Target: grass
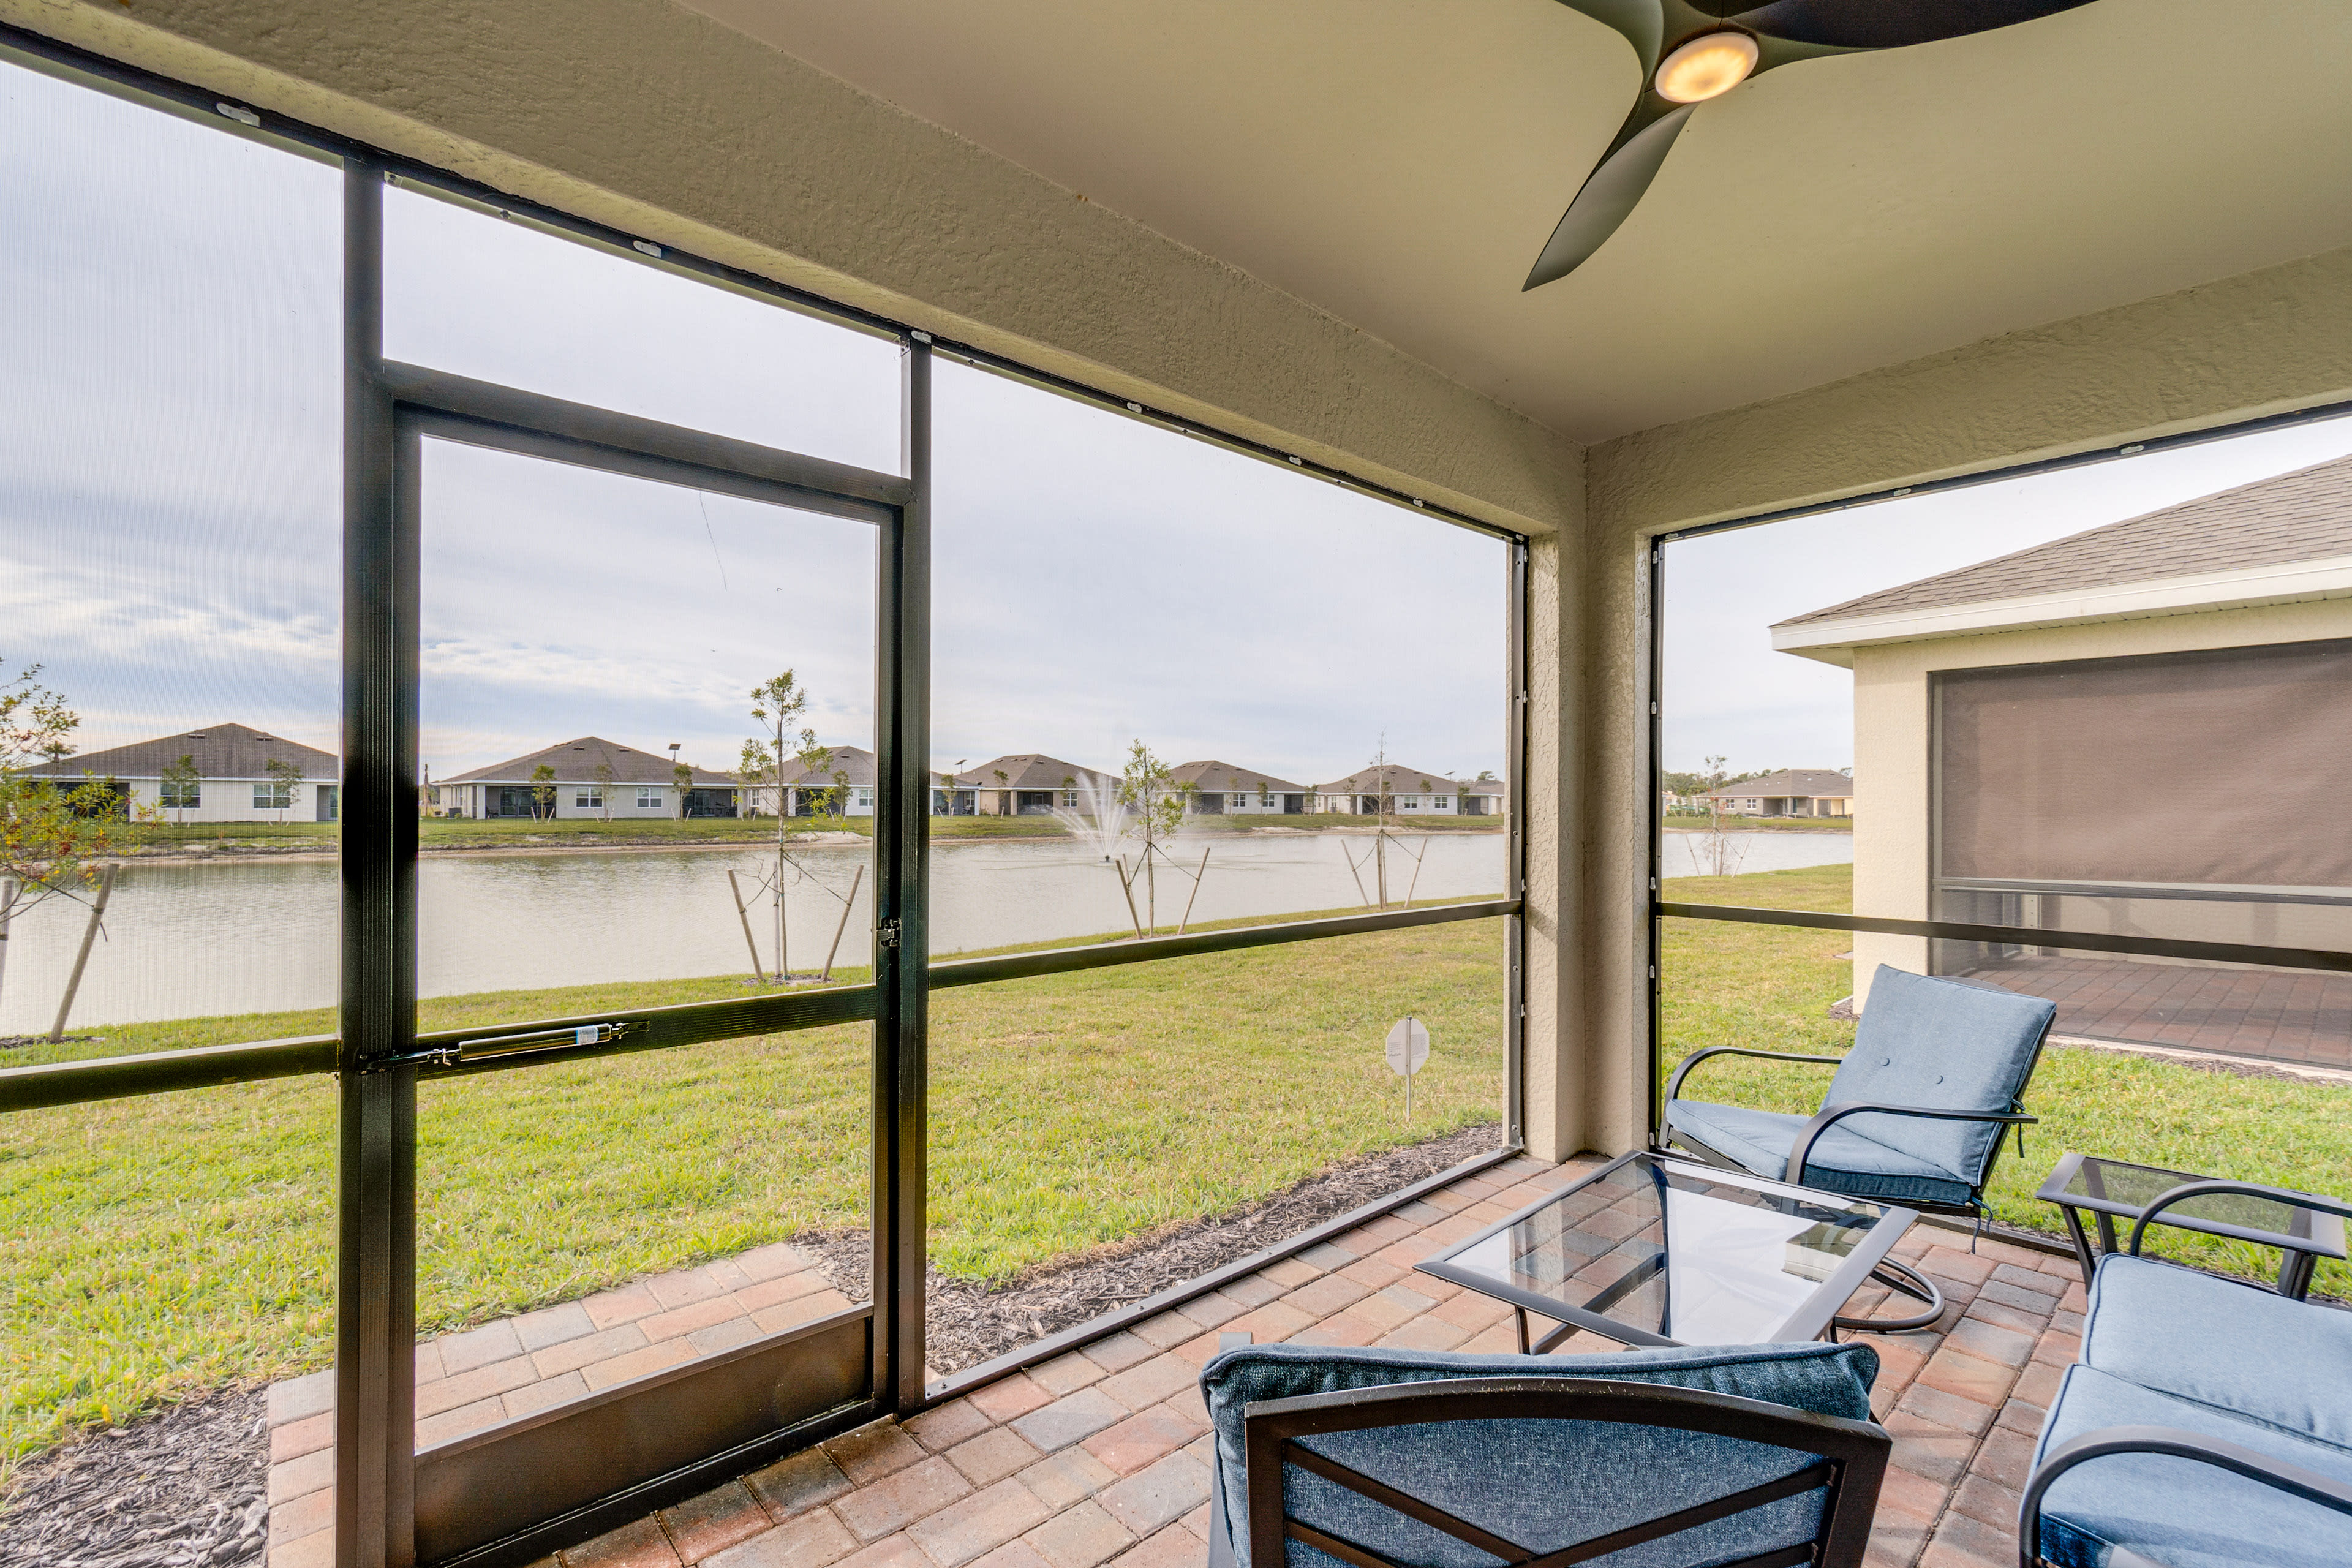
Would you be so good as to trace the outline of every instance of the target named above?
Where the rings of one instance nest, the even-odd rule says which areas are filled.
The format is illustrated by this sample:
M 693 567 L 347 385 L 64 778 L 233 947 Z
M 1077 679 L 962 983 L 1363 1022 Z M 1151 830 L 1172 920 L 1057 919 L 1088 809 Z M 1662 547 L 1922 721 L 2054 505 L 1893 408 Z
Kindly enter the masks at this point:
M 1780 817 L 1769 818 L 1727 816 L 1718 824 L 1706 814 L 1666 813 L 1660 818 L 1664 830 L 1673 832 L 1703 832 L 1719 825 L 1726 831 L 1793 832 L 1809 833 L 1831 832 L 1852 833 L 1853 817 Z
M 930 1248 L 949 1272 L 984 1279 L 1262 1196 L 1334 1163 L 1499 1117 L 1502 1080 L 1501 926 L 1483 921 L 943 991 L 931 1003 Z M 10 1240 L 10 1270 L 0 1285 L 0 1462 L 194 1390 L 324 1365 L 331 1354 L 334 1093 L 328 1082 L 300 1079 L 0 1117 L 0 1222 Z M 809 1230 L 867 1223 L 870 1047 L 862 1025 L 426 1084 L 419 1104 L 419 1330 L 429 1334 Z M 507 1020 L 742 994 L 740 983 L 714 980 L 434 999 L 424 1023 Z M 328 1030 L 324 1012 L 128 1026 L 111 1030 L 101 1054 Z M 1417 1080 L 1412 1124 L 1380 1048 L 1389 1024 L 1409 1011 L 1428 1023 L 1436 1048 Z M 8 1066 L 91 1047 L 0 1052 Z
M 2352 1185 L 2352 1089 L 2273 1079 L 2243 1078 L 2121 1054 L 2055 1047 L 2045 1052 L 2026 1098 L 2026 1110 L 2042 1120 L 2029 1131 L 2026 1158 L 2007 1144 L 1988 1194 L 2000 1223 L 2062 1236 L 2057 1212 L 2032 1195 L 2063 1150 L 2079 1150 L 2176 1169 L 2340 1194 Z M 1668 1073 L 1689 1051 L 1717 1043 L 1814 1054 L 1840 1054 L 1853 1042 L 1854 1025 L 1828 1018 L 1826 1008 L 1854 988 L 1849 933 L 1680 920 L 1666 921 L 1664 944 L 1664 1068 Z M 1851 867 L 1836 866 L 1716 879 L 1676 879 L 1666 884 L 1671 900 L 1843 911 L 1851 908 Z M 1691 1097 L 1808 1114 L 1819 1109 L 1832 1068 L 1719 1058 L 1698 1068 L 1685 1088 Z M 2172 1230 L 2150 1246 L 2168 1256 L 2258 1279 L 2275 1276 L 2276 1253 Z M 2352 1268 L 2323 1260 L 2316 1288 L 2333 1296 L 2352 1295 Z

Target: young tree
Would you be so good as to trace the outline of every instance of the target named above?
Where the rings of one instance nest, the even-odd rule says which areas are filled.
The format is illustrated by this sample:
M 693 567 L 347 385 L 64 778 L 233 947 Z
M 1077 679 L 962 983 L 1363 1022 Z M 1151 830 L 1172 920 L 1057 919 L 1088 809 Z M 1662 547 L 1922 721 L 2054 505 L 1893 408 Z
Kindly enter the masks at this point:
M 1134 814 L 1145 840 L 1141 863 L 1147 888 L 1146 925 L 1156 931 L 1156 859 L 1166 853 L 1160 845 L 1179 832 L 1197 786 L 1192 783 L 1177 784 L 1170 765 L 1159 759 L 1140 739 L 1135 741 L 1116 792 L 1118 801 Z
M 552 819 L 556 816 L 557 790 L 555 771 L 550 764 L 541 763 L 535 767 L 530 776 L 534 821 Z
M 184 809 L 193 802 L 200 801 L 202 776 L 195 766 L 192 754 L 184 754 L 161 771 L 161 805 L 176 812 L 175 825 L 184 825 Z
M 801 744 L 794 756 L 800 766 L 803 793 L 811 797 L 813 814 L 821 816 L 840 815 L 842 787 L 847 776 L 836 771 L 833 775 L 836 783 L 830 788 L 807 789 L 807 781 L 823 776 L 834 760 L 834 749 L 817 744 L 814 731 L 804 729 L 801 734 Z
M 609 824 L 612 816 L 614 795 L 617 774 L 608 759 L 599 761 L 591 772 L 596 783 L 602 819 Z
M 778 980 L 788 981 L 785 893 L 788 822 L 784 792 L 788 737 L 809 704 L 808 692 L 797 686 L 793 671 L 788 669 L 752 689 L 751 716 L 762 728 L 761 737 L 745 742 L 740 758 L 746 787 L 756 782 L 772 786 L 777 817 L 776 861 L 774 876 L 774 912 Z
M 264 770 L 269 783 L 271 805 L 278 813 L 277 821 L 282 825 L 286 818 L 286 812 L 292 805 L 302 778 L 299 767 L 274 758 L 265 762 Z
M 676 794 L 677 818 L 682 822 L 687 817 L 688 795 L 693 785 L 694 771 L 688 763 L 674 761 L 671 769 Z
M 1725 803 L 1719 792 L 1737 781 L 1724 771 L 1725 756 L 1717 755 L 1706 758 L 1706 771 L 1700 781 L 1707 793 L 1703 797 L 1709 823 L 1700 836 L 1698 868 L 1705 875 L 1722 876 L 1736 874 L 1744 857 L 1746 846 L 1737 838 L 1727 822 Z M 1740 780 L 1756 775 L 1741 774 Z
M 75 885 L 95 885 L 100 876 L 91 861 L 113 849 L 121 798 L 113 782 L 85 774 L 81 784 L 30 776 L 29 769 L 63 761 L 72 751 L 68 737 L 80 722 L 63 695 L 37 684 L 38 664 L 0 682 L 0 980 L 4 980 L 11 918 L 54 896 L 71 896 Z

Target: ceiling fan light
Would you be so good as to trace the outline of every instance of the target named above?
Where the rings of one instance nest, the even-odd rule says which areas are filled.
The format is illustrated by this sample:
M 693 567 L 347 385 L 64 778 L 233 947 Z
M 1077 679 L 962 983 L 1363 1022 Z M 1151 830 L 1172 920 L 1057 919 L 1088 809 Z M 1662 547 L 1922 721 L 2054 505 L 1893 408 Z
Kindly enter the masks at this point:
M 1753 72 L 1760 56 L 1756 39 L 1738 31 L 1721 31 L 1702 35 L 1678 47 L 1660 64 L 1654 79 L 1654 90 L 1666 100 L 1679 104 L 1698 103 L 1726 93 Z

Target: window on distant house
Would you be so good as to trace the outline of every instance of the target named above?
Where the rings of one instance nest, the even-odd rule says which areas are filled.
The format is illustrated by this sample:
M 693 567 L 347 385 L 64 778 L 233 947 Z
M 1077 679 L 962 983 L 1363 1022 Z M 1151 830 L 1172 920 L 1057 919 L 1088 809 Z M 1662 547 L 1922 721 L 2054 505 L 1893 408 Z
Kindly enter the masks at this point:
M 664 792 L 658 786 L 641 786 L 637 789 L 635 805 L 638 809 L 660 809 L 664 804 Z
M 286 784 L 263 783 L 252 786 L 253 808 L 258 810 L 278 810 L 289 808 L 292 805 L 292 785 Z
M 1244 792 L 1231 793 L 1229 804 L 1234 807 L 1243 807 L 1248 805 L 1248 795 Z
M 173 809 L 195 808 L 201 805 L 201 784 L 197 783 L 181 784 L 167 780 L 161 784 L 160 803 L 163 807 Z
M 575 809 L 601 809 L 604 804 L 602 789 L 583 789 L 575 792 Z
M 1062 804 L 1065 807 L 1073 808 L 1078 806 L 1078 795 L 1075 790 L 1068 790 L 1062 793 Z
M 874 789 L 869 786 L 862 786 L 855 789 L 855 806 L 859 809 L 870 810 L 874 804 Z

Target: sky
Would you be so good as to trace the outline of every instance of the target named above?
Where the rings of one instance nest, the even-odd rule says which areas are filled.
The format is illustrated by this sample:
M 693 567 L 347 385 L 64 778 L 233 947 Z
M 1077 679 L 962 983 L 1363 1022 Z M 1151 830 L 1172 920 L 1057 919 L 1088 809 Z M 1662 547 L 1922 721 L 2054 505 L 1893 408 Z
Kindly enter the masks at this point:
M 330 164 L 0 64 L 0 666 L 37 663 L 82 715 L 85 750 L 236 721 L 331 750 L 337 704 L 340 173 Z M 1386 756 L 1411 770 L 1463 777 L 1503 769 L 1506 548 L 1496 540 L 1171 431 L 944 360 L 935 374 L 934 767 L 1032 751 L 1113 770 L 1138 739 L 1171 763 L 1213 758 L 1311 785 Z M 824 744 L 872 745 L 875 535 L 866 525 L 434 441 L 425 461 L 424 761 L 440 777 L 586 734 L 725 768 L 751 732 L 751 687 L 789 668 L 810 698 L 804 722 Z M 386 353 L 393 357 L 885 471 L 900 472 L 899 350 L 895 342 L 398 187 L 386 199 Z M 1852 761 L 1850 676 L 1769 648 L 1770 623 L 1890 585 L 2352 451 L 2349 422 L 2252 437 L 1678 542 L 1666 558 L 1666 765 L 1843 767 Z
M 37 663 L 81 715 L 84 750 L 236 721 L 331 750 L 338 690 L 340 173 L 327 164 L 9 66 L 0 66 L 0 206 L 11 218 L 0 274 L 10 321 L 0 364 L 0 664 Z M 1171 763 L 1214 758 L 1307 784 L 1339 777 L 1385 753 L 1411 769 L 1465 776 L 1503 768 L 1506 549 L 1500 542 L 1248 457 L 960 364 L 941 363 L 934 381 L 934 766 L 1034 751 L 1115 771 L 1139 738 Z M 872 746 L 876 531 L 868 525 L 431 440 L 424 461 L 424 762 L 440 778 L 587 733 L 724 768 L 751 733 L 750 689 L 787 668 L 810 697 L 803 721 L 824 744 Z M 395 186 L 385 197 L 387 356 L 871 468 L 900 473 L 900 362 L 896 342 Z

